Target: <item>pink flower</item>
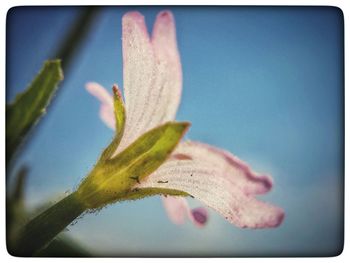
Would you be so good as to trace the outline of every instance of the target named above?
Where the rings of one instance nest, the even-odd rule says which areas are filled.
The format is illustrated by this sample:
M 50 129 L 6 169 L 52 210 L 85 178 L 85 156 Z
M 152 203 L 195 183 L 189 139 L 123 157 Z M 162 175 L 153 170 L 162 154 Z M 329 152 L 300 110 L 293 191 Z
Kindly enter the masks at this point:
M 272 187 L 272 180 L 269 176 L 259 175 L 254 172 L 244 163 L 228 152 L 199 142 L 186 141 L 179 144 L 169 159 L 154 172 L 138 184 L 136 188 L 162 188 L 179 190 L 185 192 L 215 210 L 230 222 L 240 227 L 262 228 L 279 226 L 285 216 L 282 209 L 262 201 L 256 200 L 255 195 L 267 193 Z M 143 16 L 137 12 L 130 12 L 123 16 L 123 70 L 126 119 L 124 133 L 117 150 L 113 156 L 122 151 L 145 132 L 168 121 L 174 120 L 181 96 L 182 82 L 181 64 L 177 48 L 174 19 L 170 11 L 163 11 L 158 14 L 153 30 L 151 39 L 148 35 Z M 179 224 L 183 223 L 186 216 L 197 226 L 203 226 L 207 220 L 207 211 L 203 208 L 190 209 L 185 198 L 181 197 L 170 197 L 163 197 L 163 202 L 170 219 L 175 223 Z M 115 128 L 112 96 L 101 86 L 96 83 L 88 83 L 86 89 L 101 101 L 100 116 L 109 128 Z

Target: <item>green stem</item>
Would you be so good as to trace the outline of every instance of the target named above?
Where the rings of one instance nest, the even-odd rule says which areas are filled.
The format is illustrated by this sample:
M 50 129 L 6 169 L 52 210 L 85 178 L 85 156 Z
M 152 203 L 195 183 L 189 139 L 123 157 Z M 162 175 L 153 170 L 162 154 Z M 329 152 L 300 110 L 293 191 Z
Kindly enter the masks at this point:
M 81 202 L 77 196 L 76 192 L 74 192 L 57 203 L 33 219 L 23 227 L 18 238 L 14 248 L 13 255 L 20 256 L 31 256 L 50 243 L 51 240 L 88 208 Z

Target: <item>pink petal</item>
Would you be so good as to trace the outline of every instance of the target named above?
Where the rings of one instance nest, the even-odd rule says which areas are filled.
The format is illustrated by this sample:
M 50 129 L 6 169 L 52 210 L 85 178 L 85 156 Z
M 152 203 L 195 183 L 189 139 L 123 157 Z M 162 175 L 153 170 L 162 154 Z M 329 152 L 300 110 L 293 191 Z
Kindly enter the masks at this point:
M 101 103 L 100 112 L 99 110 L 100 116 L 103 121 L 109 128 L 114 129 L 115 129 L 115 119 L 113 109 L 113 97 L 109 94 L 107 90 L 97 83 L 96 83 L 91 82 L 86 84 L 86 90 L 91 94 L 97 98 Z
M 182 73 L 181 64 L 176 41 L 176 32 L 174 19 L 172 13 L 168 11 L 163 11 L 158 14 L 153 28 L 152 41 L 158 64 L 158 85 L 162 87 L 163 97 L 160 101 L 159 99 L 158 107 L 164 109 L 163 116 L 158 114 L 158 118 L 153 120 L 155 124 L 175 119 L 175 116 L 181 99 L 182 81 Z
M 172 16 L 170 12 L 163 12 L 159 14 L 155 23 L 153 36 L 151 41 L 147 32 L 143 16 L 137 12 L 130 12 L 123 16 L 123 61 L 124 91 L 127 117 L 126 117 L 125 132 L 116 153 L 120 152 L 141 135 L 148 130 L 166 122 L 174 119 L 180 100 L 182 80 L 181 75 L 181 66 L 176 45 L 175 28 Z
M 180 144 L 173 153 L 171 157 L 176 160 L 185 160 L 184 155 L 190 160 L 193 160 L 197 162 L 206 163 L 206 165 L 215 167 L 222 171 L 228 180 L 234 181 L 234 183 L 239 185 L 246 194 L 264 194 L 271 190 L 273 185 L 273 181 L 271 177 L 267 175 L 260 175 L 250 169 L 248 165 L 229 152 L 203 143 L 186 141 Z M 234 174 L 234 177 L 231 175 Z
M 254 195 L 260 193 L 267 192 L 272 187 L 272 182 L 270 178 L 266 176 L 259 176 L 251 170 L 248 166 L 228 152 L 204 144 L 192 142 L 187 142 L 179 144 L 175 154 L 188 155 L 192 159 L 177 159 L 171 158 L 156 171 L 138 185 L 140 188 L 157 187 L 179 190 L 186 192 L 218 212 L 230 222 L 240 227 L 260 228 L 277 227 L 283 221 L 284 213 L 282 209 L 267 203 L 257 200 Z M 167 181 L 168 183 L 157 183 Z
M 165 197 L 162 197 L 163 204 L 166 211 L 171 221 L 175 224 L 183 224 L 185 221 L 185 219 L 187 211 L 186 206 L 188 206 L 186 201 L 185 199 L 181 197 L 176 197 L 169 196 Z
M 185 221 L 185 217 L 188 216 L 191 221 L 197 226 L 199 227 L 203 227 L 207 221 L 208 215 L 207 211 L 206 209 L 201 207 L 197 208 L 191 210 L 185 198 L 181 197 L 178 197 L 168 196 L 166 197 L 162 197 L 164 207 L 171 221 L 175 224 L 183 224 Z

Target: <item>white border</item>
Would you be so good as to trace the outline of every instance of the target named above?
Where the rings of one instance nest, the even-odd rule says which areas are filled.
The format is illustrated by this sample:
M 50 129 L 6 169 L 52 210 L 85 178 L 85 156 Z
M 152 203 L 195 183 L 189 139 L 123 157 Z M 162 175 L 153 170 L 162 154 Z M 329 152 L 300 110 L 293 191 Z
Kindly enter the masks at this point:
M 89 0 L 85 1 L 70 1 L 64 0 L 59 2 L 57 1 L 31 1 L 17 0 L 11 1 L 1 0 L 1 18 L 2 24 L 0 28 L 0 35 L 3 36 L 3 41 L 0 41 L 0 57 L 4 58 L 0 61 L 0 76 L 1 84 L 0 94 L 1 102 L 5 104 L 5 59 L 6 51 L 5 47 L 6 25 L 6 16 L 7 12 L 11 7 L 25 5 L 199 5 L 197 4 L 206 5 L 314 5 L 335 6 L 342 9 L 344 16 L 345 40 L 345 51 L 348 47 L 350 34 L 348 18 L 349 10 L 349 1 L 330 1 L 324 0 L 304 1 L 300 0 L 288 1 L 266 1 L 248 0 L 224 1 L 220 0 L 210 1 L 200 1 L 189 0 L 167 1 L 160 1 L 150 0 L 146 2 L 133 0 L 109 1 L 102 0 L 96 1 Z M 5 182 L 0 187 L 2 195 L 0 225 L 0 256 L 3 262 L 35 262 L 39 261 L 44 262 L 58 262 L 63 260 L 66 262 L 86 261 L 91 262 L 100 261 L 109 262 L 114 261 L 133 262 L 136 260 L 144 262 L 163 262 L 165 259 L 158 258 L 154 259 L 150 258 L 124 258 L 83 258 L 77 259 L 69 258 L 65 259 L 61 258 L 16 258 L 11 256 L 7 253 L 6 246 L 5 231 L 6 227 L 5 222 Z M 345 237 L 343 253 L 339 256 L 331 258 L 264 258 L 260 259 L 248 258 L 235 258 L 237 259 L 227 258 L 214 259 L 210 258 L 205 259 L 167 258 L 167 262 L 183 261 L 200 262 L 206 261 L 225 262 L 239 261 L 248 262 L 253 262 L 257 260 L 260 262 L 291 262 L 298 260 L 312 262 L 349 262 L 350 258 L 349 253 L 349 244 L 346 239 L 349 233 L 349 226 L 346 221 L 349 217 L 349 194 L 345 191 Z M 5 105 L 2 105 L 0 111 L 1 124 L 0 135 L 2 139 L 1 164 L 3 182 L 5 181 Z M 350 108 L 346 103 L 350 101 L 348 92 L 345 92 L 345 117 L 350 115 Z M 349 152 L 349 143 L 345 139 L 345 152 Z M 345 76 L 350 76 L 350 72 L 349 67 L 345 67 Z M 345 52 L 345 64 L 349 59 L 349 53 Z M 345 180 L 345 189 L 349 189 L 349 181 Z M 348 135 L 347 122 L 345 128 L 345 135 Z M 348 163 L 349 158 L 346 154 L 345 163 Z M 349 170 L 345 168 L 345 176 Z M 348 86 L 346 81 L 345 86 Z

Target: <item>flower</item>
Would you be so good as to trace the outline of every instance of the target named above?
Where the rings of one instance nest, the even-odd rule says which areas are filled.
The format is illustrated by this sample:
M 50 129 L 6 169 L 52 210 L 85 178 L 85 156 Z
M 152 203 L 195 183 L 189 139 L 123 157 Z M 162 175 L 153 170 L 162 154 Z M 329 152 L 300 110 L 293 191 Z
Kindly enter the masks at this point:
M 250 169 L 249 166 L 227 151 L 202 143 L 190 141 L 184 141 L 179 144 L 164 163 L 156 170 L 133 186 L 133 190 L 144 189 L 167 189 L 185 192 L 215 210 L 231 223 L 241 227 L 257 228 L 278 227 L 283 220 L 284 214 L 283 209 L 256 199 L 255 195 L 267 193 L 273 186 L 271 177 L 264 175 L 259 175 Z M 144 133 L 153 128 L 175 119 L 176 112 L 180 102 L 182 85 L 182 76 L 180 59 L 177 49 L 175 27 L 173 15 L 168 10 L 158 13 L 150 40 L 143 17 L 139 12 L 130 12 L 124 15 L 122 21 L 123 69 L 126 123 L 119 145 L 113 156 L 119 154 Z M 187 215 L 197 226 L 203 226 L 207 220 L 207 210 L 201 207 L 191 210 L 183 197 L 168 196 L 163 198 L 164 205 L 169 216 L 173 222 L 178 224 L 183 223 Z M 96 83 L 88 83 L 86 87 L 89 92 L 101 101 L 100 116 L 109 128 L 115 128 L 115 118 L 113 110 L 113 99 L 103 87 Z M 114 85 L 114 91 L 119 94 L 118 88 Z

